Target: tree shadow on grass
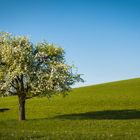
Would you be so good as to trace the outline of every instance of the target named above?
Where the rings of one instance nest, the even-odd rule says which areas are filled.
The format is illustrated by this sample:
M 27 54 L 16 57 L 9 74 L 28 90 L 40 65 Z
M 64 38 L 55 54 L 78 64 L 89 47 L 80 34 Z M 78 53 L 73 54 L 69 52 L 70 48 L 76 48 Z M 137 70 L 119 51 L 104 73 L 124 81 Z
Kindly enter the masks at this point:
M 82 120 L 86 119 L 101 120 L 119 120 L 134 119 L 140 119 L 140 110 L 137 110 L 134 109 L 130 110 L 109 110 L 99 111 L 89 112 L 74 114 L 68 114 L 56 116 L 53 118 L 57 119 L 55 118 L 60 119 L 66 119 L 75 120 L 77 119 Z
M 9 108 L 0 108 L 0 112 L 4 112 L 10 110 Z

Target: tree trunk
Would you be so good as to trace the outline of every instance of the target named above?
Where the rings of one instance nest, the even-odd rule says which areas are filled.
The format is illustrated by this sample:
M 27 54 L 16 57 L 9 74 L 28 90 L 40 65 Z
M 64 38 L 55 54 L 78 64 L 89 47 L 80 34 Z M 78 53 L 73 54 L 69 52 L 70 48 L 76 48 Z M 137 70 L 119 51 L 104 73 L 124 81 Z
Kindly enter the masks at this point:
M 23 96 L 19 97 L 19 121 L 25 120 L 25 98 L 26 97 Z

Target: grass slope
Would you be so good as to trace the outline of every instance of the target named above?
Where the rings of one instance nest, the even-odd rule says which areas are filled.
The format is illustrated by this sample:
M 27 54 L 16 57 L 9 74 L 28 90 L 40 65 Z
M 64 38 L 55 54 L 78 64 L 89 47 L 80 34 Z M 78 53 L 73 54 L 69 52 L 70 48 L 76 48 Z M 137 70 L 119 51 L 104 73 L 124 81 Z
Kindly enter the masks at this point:
M 28 100 L 26 106 L 26 110 L 27 120 L 23 122 L 18 122 L 18 104 L 17 97 L 12 97 L 0 98 L 0 140 L 12 140 L 16 139 L 23 140 L 33 139 L 46 140 L 102 140 L 139 140 L 140 138 L 140 79 L 132 79 L 123 81 L 109 83 L 98 85 L 79 88 L 75 89 L 65 98 L 58 96 L 51 99 L 50 101 L 46 98 L 36 98 Z

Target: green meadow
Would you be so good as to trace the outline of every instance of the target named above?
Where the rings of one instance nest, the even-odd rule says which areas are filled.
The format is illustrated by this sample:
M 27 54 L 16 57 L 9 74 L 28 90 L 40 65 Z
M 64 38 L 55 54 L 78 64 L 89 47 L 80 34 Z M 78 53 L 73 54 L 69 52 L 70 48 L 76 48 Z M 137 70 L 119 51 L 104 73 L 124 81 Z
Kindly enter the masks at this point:
M 84 87 L 73 89 L 73 91 L 69 93 L 69 95 L 63 98 L 62 96 L 55 96 L 49 100 L 46 98 L 35 98 L 27 100 L 26 105 L 26 115 L 27 121 L 18 122 L 18 101 L 17 97 L 10 97 L 0 98 L 0 140 L 58 140 L 140 140 L 140 79 L 138 78 L 136 79 L 126 80 L 122 81 L 114 82 L 91 86 Z

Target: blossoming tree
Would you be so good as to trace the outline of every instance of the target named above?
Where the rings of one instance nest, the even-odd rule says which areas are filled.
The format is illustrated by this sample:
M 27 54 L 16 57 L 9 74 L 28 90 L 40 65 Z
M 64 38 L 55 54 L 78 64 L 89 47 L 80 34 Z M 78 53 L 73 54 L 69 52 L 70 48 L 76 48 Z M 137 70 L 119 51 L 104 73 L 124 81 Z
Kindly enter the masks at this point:
M 29 99 L 33 97 L 40 96 L 46 96 L 49 98 L 56 94 L 61 94 L 66 95 L 69 90 L 71 89 L 71 85 L 75 84 L 77 82 L 83 81 L 79 74 L 73 71 L 73 67 L 65 63 L 65 54 L 63 49 L 52 44 L 48 44 L 47 42 L 39 43 L 36 45 L 32 44 L 27 37 L 23 36 L 13 36 L 12 34 L 0 32 L 0 95 L 5 96 L 15 95 L 18 96 L 19 104 L 19 120 L 25 120 L 25 105 L 26 99 Z

